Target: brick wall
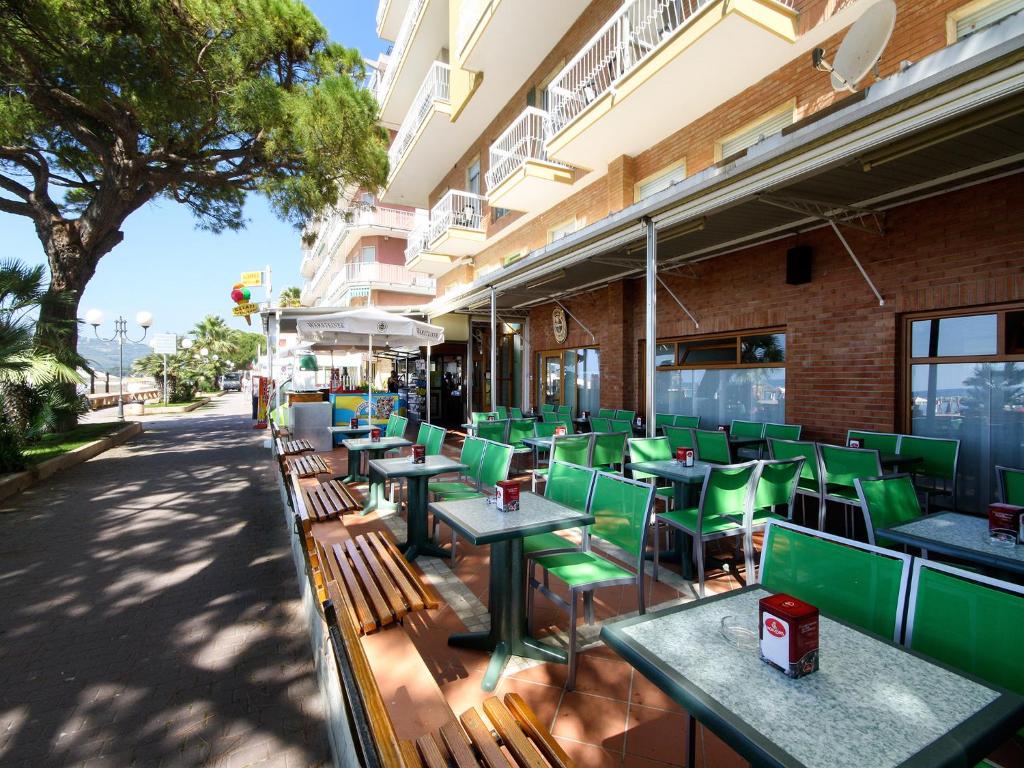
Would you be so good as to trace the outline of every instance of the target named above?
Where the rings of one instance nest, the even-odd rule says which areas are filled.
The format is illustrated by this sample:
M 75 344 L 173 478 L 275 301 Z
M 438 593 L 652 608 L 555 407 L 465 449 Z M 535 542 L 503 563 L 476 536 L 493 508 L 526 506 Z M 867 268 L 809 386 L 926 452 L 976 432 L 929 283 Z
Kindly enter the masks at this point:
M 841 439 L 849 427 L 887 431 L 902 429 L 897 385 L 901 373 L 900 330 L 904 313 L 1024 301 L 1024 222 L 1018 213 L 1024 209 L 1024 176 L 1018 175 L 889 210 L 884 238 L 848 228 L 844 234 L 887 302 L 881 308 L 831 230 L 825 229 L 694 264 L 692 274 L 663 273 L 662 277 L 701 322 L 698 331 L 663 289 L 658 296 L 658 338 L 784 326 L 787 331 L 787 421 L 802 424 L 809 439 Z M 640 408 L 638 357 L 644 333 L 643 279 L 616 284 L 563 302 L 594 333 L 601 350 L 602 406 Z M 551 328 L 551 304 L 535 308 L 530 315 L 533 350 L 592 345 L 590 337 L 571 319 L 566 344 L 555 344 Z M 813 282 L 800 286 L 785 285 L 786 249 L 798 244 L 814 248 Z

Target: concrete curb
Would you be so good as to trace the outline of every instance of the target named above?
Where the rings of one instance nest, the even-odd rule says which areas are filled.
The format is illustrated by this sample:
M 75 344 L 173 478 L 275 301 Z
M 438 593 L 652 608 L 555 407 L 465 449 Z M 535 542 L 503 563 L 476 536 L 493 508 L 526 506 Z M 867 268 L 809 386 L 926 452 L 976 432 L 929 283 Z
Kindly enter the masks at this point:
M 162 407 L 147 411 L 144 411 L 144 415 L 151 415 L 156 416 L 170 414 L 185 413 L 193 411 L 207 404 L 212 400 L 208 397 L 204 397 L 191 404 L 180 406 L 176 406 L 164 408 Z
M 13 496 L 59 472 L 84 462 L 112 448 L 119 446 L 143 432 L 142 423 L 134 422 L 105 437 L 72 450 L 64 454 L 31 467 L 27 470 L 0 478 L 0 501 Z

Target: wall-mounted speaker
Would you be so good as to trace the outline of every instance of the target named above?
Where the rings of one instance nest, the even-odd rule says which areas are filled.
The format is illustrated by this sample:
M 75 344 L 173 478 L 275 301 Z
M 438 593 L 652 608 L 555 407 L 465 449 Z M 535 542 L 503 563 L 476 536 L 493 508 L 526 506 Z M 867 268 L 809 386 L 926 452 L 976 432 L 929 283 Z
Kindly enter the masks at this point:
M 790 285 L 799 285 L 811 282 L 812 276 L 813 249 L 809 246 L 796 246 L 788 250 L 786 265 L 786 283 Z

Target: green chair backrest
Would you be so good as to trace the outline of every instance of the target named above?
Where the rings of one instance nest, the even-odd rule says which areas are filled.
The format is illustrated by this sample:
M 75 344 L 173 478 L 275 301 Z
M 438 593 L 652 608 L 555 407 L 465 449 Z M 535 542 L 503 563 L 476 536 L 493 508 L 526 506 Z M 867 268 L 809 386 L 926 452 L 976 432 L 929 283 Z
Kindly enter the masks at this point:
M 561 426 L 559 423 L 552 421 L 534 421 L 534 433 L 536 437 L 552 437 L 555 433 L 556 429 Z
M 434 425 L 430 425 L 430 429 L 426 443 L 426 455 L 439 455 L 442 453 L 444 441 L 446 436 L 446 429 L 442 427 Z
M 525 438 L 533 437 L 535 428 L 533 419 L 513 419 L 509 422 L 508 443 L 517 448 L 525 447 L 522 442 Z
M 542 413 L 555 412 L 556 406 L 553 404 L 547 403 L 542 404 L 540 409 Z
M 763 509 L 780 505 L 786 505 L 788 512 L 787 516 L 791 516 L 792 508 L 803 464 L 807 462 L 803 458 L 785 459 L 762 461 L 755 494 L 753 509 Z
M 916 490 L 910 474 L 898 474 L 869 478 L 856 478 L 854 482 L 864 515 L 869 543 L 886 547 L 896 546 L 894 541 L 876 535 L 876 531 L 909 522 L 921 517 L 922 513 Z
M 586 510 L 589 503 L 595 477 L 596 471 L 592 469 L 560 461 L 551 461 L 544 493 L 544 497 L 581 511 Z
M 764 438 L 774 438 L 786 440 L 800 440 L 802 429 L 801 425 L 773 423 L 765 423 Z
M 1002 466 L 996 466 L 997 481 L 999 492 L 999 498 L 1002 502 L 1016 505 L 1024 506 L 1024 469 L 1020 469 Z
M 687 428 L 698 429 L 700 425 L 701 416 L 687 415 L 676 415 L 674 418 L 674 426 Z
M 759 466 L 758 461 L 750 461 L 745 463 L 710 467 L 706 476 L 702 487 L 699 505 L 699 518 L 707 519 L 724 515 L 742 518 L 747 516 Z M 702 530 L 702 524 L 698 522 L 698 530 Z
M 615 418 L 616 409 L 599 408 L 598 413 L 599 418 L 606 418 L 608 419 Z
M 902 435 L 899 442 L 898 453 L 902 456 L 910 456 L 919 457 L 923 460 L 913 467 L 913 473 L 952 481 L 956 476 L 960 441 L 955 439 L 933 438 L 908 435 Z
M 572 411 L 572 407 L 568 405 L 561 405 L 556 407 L 556 413 L 562 416 L 570 416 Z
M 639 573 L 643 565 L 645 539 L 649 523 L 654 493 L 653 486 L 607 473 L 597 472 L 590 504 L 590 512 L 596 519 L 590 529 L 592 534 L 619 547 L 636 559 L 634 565 Z
M 1020 631 L 1024 624 L 1024 587 L 972 573 L 945 564 L 917 559 L 914 563 L 905 643 L 907 647 L 1001 687 L 1024 695 L 1024 665 L 1020 661 Z
M 896 454 L 900 440 L 900 435 L 893 433 L 887 433 L 863 430 L 850 430 L 847 432 L 846 445 L 849 446 L 851 439 L 859 440 L 861 448 L 876 450 L 885 453 Z
M 689 448 L 694 448 L 693 429 L 679 426 L 665 426 L 663 430 L 665 436 L 668 440 L 671 452 L 673 457 L 678 447 Z
M 823 486 L 838 486 L 852 490 L 855 478 L 876 477 L 882 474 L 877 449 L 859 449 L 818 443 L 819 460 Z
M 672 455 L 668 438 L 664 437 L 656 437 L 652 438 L 629 438 L 627 442 L 629 447 L 630 461 L 634 463 L 641 462 L 667 460 L 671 459 Z M 633 471 L 632 475 L 635 480 L 648 480 L 655 476 L 649 473 Z
M 764 437 L 765 424 L 761 422 L 738 420 L 734 419 L 731 423 L 730 428 L 730 434 L 735 437 L 760 438 Z
M 626 441 L 629 435 L 625 432 L 603 432 L 601 433 L 593 433 L 593 445 L 591 461 L 591 465 L 602 467 L 612 465 L 622 466 Z
M 483 421 L 494 420 L 498 418 L 498 413 L 489 411 L 487 412 L 471 412 L 471 423 L 476 425 Z M 489 418 L 493 416 L 493 419 Z
M 460 454 L 460 463 L 467 465 L 468 468 L 466 473 L 469 477 L 478 482 L 481 463 L 485 449 L 488 443 L 483 439 L 476 437 L 467 437 L 464 442 Z
M 615 410 L 613 418 L 623 420 L 621 419 L 627 420 L 631 422 L 635 419 L 635 411 L 622 409 Z
M 500 443 L 506 442 L 509 428 L 509 420 L 495 420 L 493 421 L 481 421 L 477 423 L 477 433 L 482 438 Z
M 507 479 L 513 451 L 512 446 L 494 441 L 487 441 L 480 465 L 479 478 L 480 486 L 484 488 L 490 488 L 495 486 L 497 482 Z
M 510 417 L 516 419 L 523 419 L 523 414 L 521 408 L 513 406 L 509 408 Z
M 426 422 L 420 422 L 415 441 L 416 444 L 424 445 L 426 447 L 432 428 L 430 424 Z
M 617 418 L 609 420 L 609 428 L 607 431 L 632 433 L 632 424 L 630 420 Z
M 403 437 L 405 432 L 408 420 L 407 418 L 392 413 L 389 417 L 384 436 L 387 437 Z
M 507 407 L 498 405 L 500 406 L 495 406 L 496 413 L 498 414 L 498 418 L 503 420 L 509 418 L 508 410 Z
M 665 426 L 669 426 L 673 425 L 675 416 L 671 414 L 655 413 L 655 424 L 656 430 Z
M 823 614 L 848 622 L 893 641 L 899 641 L 911 556 L 773 520 L 766 529 L 761 560 L 760 583 L 768 591 L 786 593 L 816 606 Z
M 697 457 L 702 461 L 719 464 L 730 464 L 732 460 L 730 447 L 728 441 L 728 436 L 724 431 L 716 430 L 693 430 L 696 444 Z
M 568 434 L 564 435 L 554 435 L 551 453 L 551 461 L 561 461 L 586 467 L 591 466 L 591 461 L 593 438 L 593 433 L 579 435 Z
M 802 479 L 812 481 L 816 487 L 819 481 L 819 470 L 816 447 L 812 441 L 803 441 L 768 438 L 769 454 L 772 459 L 778 459 L 787 460 L 801 458 L 805 460 L 802 466 L 801 475 Z
M 560 422 L 561 416 L 554 411 L 546 411 L 542 413 L 542 417 L 543 421 L 548 422 Z
M 597 417 L 592 417 L 590 420 L 590 427 L 592 432 L 607 432 L 611 431 L 611 420 L 607 418 Z

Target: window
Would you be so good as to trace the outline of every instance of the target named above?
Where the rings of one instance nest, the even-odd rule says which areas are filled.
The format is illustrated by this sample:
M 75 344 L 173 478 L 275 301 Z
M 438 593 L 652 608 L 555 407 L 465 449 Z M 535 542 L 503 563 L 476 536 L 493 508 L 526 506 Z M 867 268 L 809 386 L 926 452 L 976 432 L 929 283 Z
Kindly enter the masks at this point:
M 360 263 L 372 263 L 376 261 L 376 250 L 375 246 L 363 246 L 360 250 Z
M 553 242 L 567 235 L 571 234 L 577 230 L 577 220 L 574 218 L 565 221 L 548 230 L 548 242 Z
M 947 41 L 951 44 L 973 33 L 998 22 L 1017 12 L 1024 10 L 1024 0 L 975 0 L 949 13 L 947 17 Z
M 472 161 L 467 169 L 467 180 L 466 191 L 478 195 L 480 194 L 481 174 L 481 166 L 479 156 Z
M 993 467 L 997 465 L 1024 466 L 1024 354 L 1024 307 L 1016 306 L 989 310 L 905 318 L 904 430 L 911 434 L 960 440 L 957 491 L 957 507 L 962 510 L 981 511 L 995 498 Z
M 686 178 L 686 170 L 685 159 L 659 171 L 651 176 L 647 177 L 636 184 L 634 188 L 634 197 L 636 202 L 643 200 Z
M 791 101 L 785 105 L 759 118 L 754 122 L 719 140 L 716 144 L 716 161 L 721 161 L 749 148 L 765 138 L 781 131 L 793 123 L 795 118 L 795 102 Z

